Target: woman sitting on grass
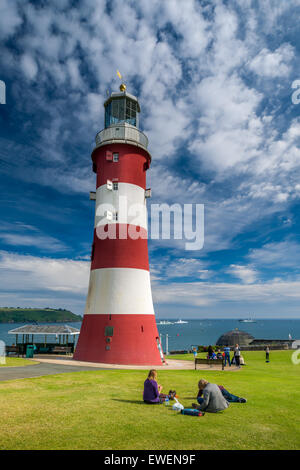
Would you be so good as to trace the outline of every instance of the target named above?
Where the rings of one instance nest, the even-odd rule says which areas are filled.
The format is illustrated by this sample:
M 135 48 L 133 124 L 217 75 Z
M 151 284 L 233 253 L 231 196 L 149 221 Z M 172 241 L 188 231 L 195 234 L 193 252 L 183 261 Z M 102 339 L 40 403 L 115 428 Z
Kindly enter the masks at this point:
M 149 373 L 147 378 L 144 383 L 144 387 L 143 398 L 144 402 L 150 404 L 158 404 L 163 403 L 168 395 L 163 394 L 161 393 L 162 389 L 162 386 L 157 384 L 157 371 L 153 369 Z

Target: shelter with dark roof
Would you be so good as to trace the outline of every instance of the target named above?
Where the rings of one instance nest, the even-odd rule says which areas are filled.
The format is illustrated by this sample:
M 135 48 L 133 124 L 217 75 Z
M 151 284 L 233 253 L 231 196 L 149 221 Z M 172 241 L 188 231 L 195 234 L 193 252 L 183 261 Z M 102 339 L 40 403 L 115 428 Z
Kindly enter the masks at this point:
M 237 343 L 241 346 L 249 346 L 250 344 L 254 339 L 254 337 L 248 333 L 240 330 L 236 329 L 230 331 L 220 336 L 216 343 L 216 345 L 221 346 L 226 346 L 226 345 L 234 347 Z

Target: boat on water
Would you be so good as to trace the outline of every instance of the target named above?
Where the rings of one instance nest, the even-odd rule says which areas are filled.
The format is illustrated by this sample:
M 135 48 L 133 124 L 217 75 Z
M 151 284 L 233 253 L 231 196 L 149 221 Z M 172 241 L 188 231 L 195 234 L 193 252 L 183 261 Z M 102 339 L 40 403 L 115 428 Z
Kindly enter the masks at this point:
M 240 319 L 239 322 L 246 323 L 255 323 L 257 322 L 253 319 L 249 318 L 247 319 Z
M 182 321 L 181 319 L 177 321 L 176 320 L 175 324 L 184 324 L 189 322 L 186 321 Z
M 158 325 L 169 325 L 174 324 L 172 322 L 163 320 L 159 322 Z

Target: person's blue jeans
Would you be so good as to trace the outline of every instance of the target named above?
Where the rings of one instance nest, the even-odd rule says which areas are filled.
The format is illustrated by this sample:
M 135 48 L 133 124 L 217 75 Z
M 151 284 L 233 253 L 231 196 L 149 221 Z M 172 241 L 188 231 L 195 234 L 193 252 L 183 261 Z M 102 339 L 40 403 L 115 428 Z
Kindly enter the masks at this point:
M 229 366 L 231 366 L 230 355 L 230 354 L 225 353 L 225 361 L 224 365 L 226 366 L 228 360 Z
M 239 397 L 232 394 L 225 389 L 221 389 L 221 392 L 223 396 L 227 401 L 231 403 L 236 403 L 240 401 Z M 201 397 L 197 397 L 197 400 L 200 405 L 203 403 L 204 399 Z
M 232 394 L 225 389 L 222 389 L 221 391 L 223 396 L 227 401 L 232 403 L 237 402 L 239 402 L 239 397 Z

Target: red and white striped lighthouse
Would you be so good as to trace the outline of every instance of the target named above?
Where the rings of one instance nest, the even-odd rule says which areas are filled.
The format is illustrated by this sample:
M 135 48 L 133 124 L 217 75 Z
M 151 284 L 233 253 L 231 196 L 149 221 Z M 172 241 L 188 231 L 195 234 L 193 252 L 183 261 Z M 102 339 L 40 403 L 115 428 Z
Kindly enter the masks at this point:
M 152 365 L 162 365 L 163 355 L 155 319 L 151 290 L 148 255 L 147 234 L 147 217 L 146 200 L 149 190 L 146 189 L 146 172 L 150 165 L 151 157 L 147 149 L 148 139 L 138 128 L 138 120 L 140 109 L 137 98 L 127 92 L 126 87 L 122 84 L 118 93 L 112 93 L 105 103 L 105 128 L 96 135 L 96 146 L 92 153 L 93 169 L 97 174 L 97 181 L 94 235 L 92 250 L 89 287 L 84 317 L 74 357 L 75 360 L 115 364 Z

